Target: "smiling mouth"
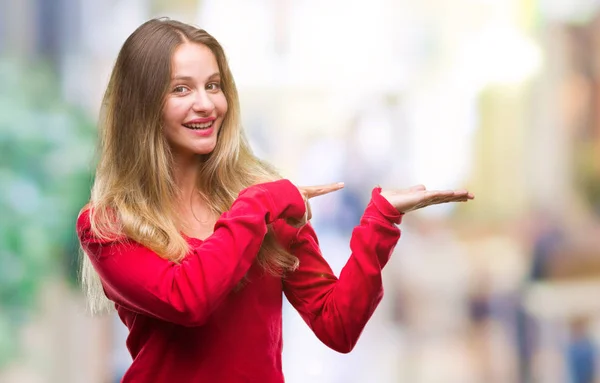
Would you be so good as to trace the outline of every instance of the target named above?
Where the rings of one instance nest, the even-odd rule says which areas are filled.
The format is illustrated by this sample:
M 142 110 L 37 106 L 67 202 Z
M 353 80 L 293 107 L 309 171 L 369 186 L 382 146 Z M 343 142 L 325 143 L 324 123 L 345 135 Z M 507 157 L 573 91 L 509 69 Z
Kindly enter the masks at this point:
M 211 122 L 202 123 L 196 124 L 198 123 L 190 124 L 181 124 L 185 127 L 192 130 L 203 130 L 208 129 L 212 127 L 214 123 L 214 121 L 209 121 Z

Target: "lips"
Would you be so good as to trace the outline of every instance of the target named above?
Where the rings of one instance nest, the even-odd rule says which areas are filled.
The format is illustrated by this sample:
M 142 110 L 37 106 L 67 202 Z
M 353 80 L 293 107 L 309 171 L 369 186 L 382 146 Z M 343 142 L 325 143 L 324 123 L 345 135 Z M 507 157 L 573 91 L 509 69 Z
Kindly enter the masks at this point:
M 210 121 L 202 123 L 187 123 L 181 124 L 185 127 L 189 129 L 196 130 L 202 130 L 211 128 L 214 122 L 214 120 Z
M 210 129 L 213 125 L 216 119 L 215 117 L 208 117 L 206 118 L 199 118 L 187 121 L 182 124 L 185 127 L 192 130 L 201 130 Z

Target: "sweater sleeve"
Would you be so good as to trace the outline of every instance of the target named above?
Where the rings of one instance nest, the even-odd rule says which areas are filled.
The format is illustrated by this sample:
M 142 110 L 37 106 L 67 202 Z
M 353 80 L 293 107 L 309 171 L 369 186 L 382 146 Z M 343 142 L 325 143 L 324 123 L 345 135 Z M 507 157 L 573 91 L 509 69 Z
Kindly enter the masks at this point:
M 100 277 L 107 297 L 116 303 L 133 311 L 185 326 L 198 326 L 203 324 L 212 312 L 248 271 L 260 248 L 269 224 L 280 218 L 301 218 L 305 211 L 305 204 L 296 187 L 286 180 L 280 180 L 250 187 L 241 192 L 229 211 L 225 212 L 215 224 L 213 234 L 202 242 L 194 241 L 188 254 L 180 263 L 165 260 L 141 244 L 131 241 L 101 241 L 92 235 L 90 228 L 89 210 L 82 213 L 77 221 L 77 232 L 82 246 Z
M 346 353 L 353 349 L 364 327 L 383 297 L 383 289 L 381 271 L 388 261 L 400 235 L 400 230 L 394 225 L 400 223 L 402 216 L 380 193 L 381 188 L 375 188 L 372 193 L 372 197 L 358 225 L 353 231 L 350 242 L 351 254 L 338 279 L 334 274 L 321 253 L 315 232 L 310 225 L 306 225 L 292 236 L 287 248 L 299 258 L 300 263 L 298 269 L 286 276 L 283 283 L 285 295 L 319 339 L 329 347 L 339 352 Z

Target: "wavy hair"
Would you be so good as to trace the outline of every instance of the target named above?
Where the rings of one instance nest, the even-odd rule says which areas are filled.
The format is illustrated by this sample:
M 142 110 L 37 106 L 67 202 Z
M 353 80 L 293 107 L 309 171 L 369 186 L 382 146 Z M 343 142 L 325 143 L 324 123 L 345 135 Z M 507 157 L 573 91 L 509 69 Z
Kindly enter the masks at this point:
M 189 251 L 189 246 L 178 226 L 175 212 L 176 188 L 173 176 L 173 158 L 161 125 L 161 115 L 171 76 L 171 59 L 176 48 L 184 43 L 191 42 L 207 46 L 215 56 L 221 74 L 222 88 L 228 104 L 228 110 L 223 120 L 215 149 L 199 162 L 197 188 L 209 208 L 217 215 L 227 211 L 241 190 L 252 185 L 281 178 L 273 168 L 253 155 L 241 126 L 238 93 L 223 49 L 216 39 L 204 30 L 176 21 L 162 18 L 149 20 L 136 29 L 126 40 L 119 53 L 104 96 L 99 123 L 99 157 L 89 205 L 92 234 L 101 239 L 126 238 L 137 242 L 157 253 L 160 257 L 176 262 L 181 261 Z M 270 227 L 256 261 L 269 273 L 280 276 L 297 267 L 298 259 L 283 249 L 276 240 L 273 231 Z M 92 312 L 98 312 L 111 306 L 104 295 L 99 277 L 87 256 L 82 252 L 81 278 Z

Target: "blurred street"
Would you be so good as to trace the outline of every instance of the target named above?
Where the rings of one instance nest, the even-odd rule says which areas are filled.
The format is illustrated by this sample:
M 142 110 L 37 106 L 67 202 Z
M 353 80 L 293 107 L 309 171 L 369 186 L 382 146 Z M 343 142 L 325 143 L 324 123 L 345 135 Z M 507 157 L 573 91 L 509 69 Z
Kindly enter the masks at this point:
M 600 383 L 600 1 L 568 0 L 301 0 L 133 0 L 111 1 L 73 0 L 19 0 L 0 3 L 0 383 L 117 383 L 131 361 L 125 345 L 127 330 L 115 315 L 90 317 L 78 281 L 78 247 L 74 226 L 79 209 L 88 201 L 95 163 L 96 125 L 102 97 L 117 53 L 127 36 L 148 18 L 166 16 L 205 28 L 223 44 L 240 94 L 243 123 L 255 153 L 272 164 L 298 186 L 344 181 L 345 189 L 313 200 L 313 221 L 325 257 L 338 274 L 349 256 L 349 239 L 376 185 L 400 188 L 422 183 L 430 189 L 467 189 L 477 196 L 472 202 L 408 213 L 401 224 L 402 236 L 384 273 L 385 296 L 351 354 L 338 354 L 320 343 L 288 302 L 284 300 L 284 372 L 288 383 Z

